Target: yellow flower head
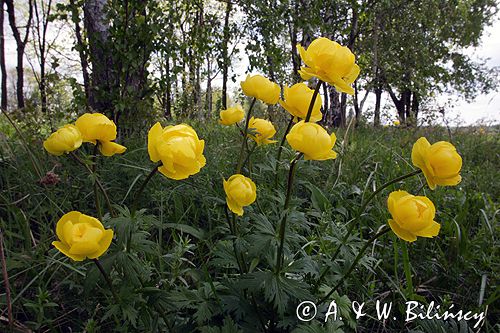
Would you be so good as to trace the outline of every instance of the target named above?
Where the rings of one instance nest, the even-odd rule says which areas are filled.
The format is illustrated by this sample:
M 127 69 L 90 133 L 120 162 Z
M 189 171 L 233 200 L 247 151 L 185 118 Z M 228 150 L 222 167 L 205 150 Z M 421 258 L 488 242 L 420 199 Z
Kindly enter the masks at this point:
M 73 125 L 69 124 L 60 128 L 55 132 L 50 135 L 49 138 L 44 141 L 43 146 L 50 154 L 58 156 L 62 155 L 64 153 L 68 153 L 77 149 L 81 146 L 82 142 L 82 136 L 78 128 Z
M 435 215 L 435 207 L 431 200 L 424 196 L 415 196 L 410 194 L 405 191 L 393 191 L 388 198 L 388 208 L 392 218 L 388 220 L 390 227 L 397 236 L 405 241 L 412 242 L 416 240 L 417 236 L 430 238 L 438 235 L 440 228 L 440 224 L 434 221 Z
M 326 38 L 322 37 L 314 40 L 306 50 L 300 45 L 297 45 L 301 58 L 305 64 L 299 71 L 300 76 L 305 80 L 315 77 L 335 87 L 338 91 L 350 94 L 354 94 L 354 89 L 350 86 L 356 79 L 360 72 L 360 68 L 355 62 L 355 57 L 350 49 Z
M 249 121 L 249 130 L 255 132 L 252 134 L 248 134 L 249 137 L 255 141 L 258 145 L 269 144 L 278 142 L 274 140 L 269 140 L 275 135 L 276 131 L 274 125 L 270 121 L 258 118 L 251 117 Z
M 103 114 L 99 113 L 85 113 L 76 120 L 75 125 L 80 131 L 84 142 L 88 142 L 94 144 L 98 144 L 99 151 L 105 156 L 112 156 L 115 154 L 121 154 L 126 151 L 126 147 L 110 141 L 117 139 L 116 138 L 117 134 L 117 129 L 115 123 Z
M 58 250 L 75 261 L 81 261 L 87 258 L 92 259 L 100 257 L 110 246 L 113 236 L 113 231 L 110 229 L 105 229 L 100 221 L 93 217 L 81 213 L 77 211 L 71 211 L 61 217 L 56 226 L 56 233 L 59 240 L 51 242 Z
M 290 87 L 284 87 L 284 100 L 279 100 L 280 105 L 292 115 L 298 118 L 305 119 L 313 96 L 314 90 L 310 89 L 306 84 L 302 83 L 297 83 Z M 320 95 L 318 94 L 315 100 L 310 119 L 311 122 L 316 122 L 322 119 L 322 114 L 320 110 L 322 104 L 322 100 Z
M 246 79 L 240 83 L 242 89 L 245 95 L 250 97 L 254 97 L 268 104 L 272 104 L 273 105 L 277 103 L 280 97 L 280 86 L 266 78 L 261 75 L 252 75 L 254 76 L 247 75 Z
M 400 121 L 398 120 L 396 120 L 393 122 L 394 126 L 399 126 L 400 125 Z
M 244 215 L 243 214 L 243 207 L 252 204 L 256 199 L 256 185 L 251 179 L 240 174 L 235 174 L 230 177 L 227 181 L 225 179 L 223 182 L 224 189 L 226 194 L 226 201 L 228 206 L 231 211 L 240 216 Z
M 117 134 L 117 130 L 116 126 L 114 122 L 104 115 L 100 113 L 85 113 L 76 120 L 75 124 L 78 128 L 82 134 L 83 140 L 85 142 L 89 142 L 95 144 L 97 140 L 102 141 L 111 141 L 116 139 Z
M 206 160 L 203 154 L 204 148 L 204 140 L 200 140 L 194 129 L 188 125 L 182 124 L 163 128 L 158 121 L 150 130 L 148 134 L 148 150 L 150 158 L 153 162 L 157 162 L 161 160 L 163 165 L 157 169 L 168 178 L 178 180 L 185 179 L 199 172 L 202 167 L 206 165 Z
M 462 165 L 462 158 L 457 152 L 455 147 L 451 143 L 444 141 L 437 142 L 431 145 L 426 138 L 422 137 L 415 142 L 412 151 L 412 163 L 417 167 L 421 169 L 425 177 L 430 188 L 435 189 L 437 185 L 446 186 L 453 186 L 458 184 L 461 180 L 460 172 Z
M 220 112 L 220 118 L 219 123 L 220 123 L 227 126 L 232 125 L 239 122 L 240 121 L 245 117 L 245 113 L 241 105 L 236 105 L 234 106 L 229 108 Z
M 334 159 L 337 157 L 337 153 L 332 150 L 336 141 L 336 137 L 333 132 L 330 136 L 325 129 L 316 123 L 306 122 L 302 120 L 293 126 L 286 138 L 291 147 L 296 150 L 303 153 L 306 160 L 321 160 Z

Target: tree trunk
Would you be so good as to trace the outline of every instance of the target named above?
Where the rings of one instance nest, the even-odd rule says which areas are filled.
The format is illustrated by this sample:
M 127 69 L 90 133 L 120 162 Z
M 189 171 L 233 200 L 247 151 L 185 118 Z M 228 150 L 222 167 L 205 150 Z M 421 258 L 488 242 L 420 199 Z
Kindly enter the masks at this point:
M 80 64 L 82 69 L 82 73 L 84 86 L 86 109 L 89 105 L 90 87 L 90 81 L 88 71 L 88 60 L 87 55 L 85 51 L 85 47 L 81 33 L 80 20 L 78 9 L 75 4 L 75 0 L 69 0 L 71 9 L 71 19 L 74 24 L 76 40 L 76 48 L 78 51 L 80 59 Z
M 418 117 L 420 102 L 418 95 L 419 94 L 415 92 L 414 91 L 412 95 L 412 99 L 411 110 L 412 116 L 415 122 L 417 121 Z
M 116 83 L 113 73 L 113 61 L 110 53 L 109 40 L 109 23 L 106 17 L 105 8 L 108 0 L 86 0 L 84 6 L 84 14 L 85 20 L 84 22 L 89 41 L 90 59 L 92 66 L 91 83 L 89 91 L 89 105 L 95 111 L 106 113 L 113 119 L 116 117 L 112 105 L 112 88 Z
M 380 14 L 377 11 L 375 18 L 374 30 L 373 35 L 373 68 L 375 92 L 376 100 L 374 112 L 374 126 L 377 127 L 381 124 L 380 118 L 381 96 L 382 93 L 381 74 L 378 61 L 379 61 L 378 56 L 378 44 L 379 30 L 381 22 Z
M 381 102 L 382 88 L 379 86 L 378 85 L 375 89 L 375 98 L 374 119 L 374 126 L 376 127 L 380 126 L 381 122 L 380 116 Z
M 19 30 L 16 24 L 15 11 L 13 0 L 4 0 L 7 6 L 7 10 L 9 19 L 9 23 L 17 46 L 17 64 L 16 68 L 17 74 L 17 85 L 16 89 L 17 103 L 19 109 L 23 108 L 25 107 L 24 92 L 24 54 L 25 48 L 29 34 L 33 13 L 33 9 L 32 0 L 29 0 L 28 4 L 29 6 L 29 11 L 28 18 L 25 30 L 25 35 L 22 39 Z
M 5 50 L 4 27 L 4 0 L 0 0 L 0 8 L 1 12 L 0 19 L 0 57 L 1 79 L 1 110 L 7 110 L 8 103 L 7 94 L 7 74 L 5 58 Z
M 292 76 L 294 82 L 300 82 L 301 78 L 299 74 L 300 64 L 300 58 L 297 51 L 297 41 L 298 43 L 297 34 L 298 34 L 296 21 L 295 20 L 298 16 L 298 1 L 293 1 L 293 12 L 289 16 L 288 21 L 288 25 L 291 45 L 291 58 L 293 67 L 293 71 Z
M 170 57 L 168 53 L 167 56 L 165 60 L 165 71 L 166 81 L 165 94 L 164 115 L 166 119 L 171 119 L 172 117 L 172 105 L 171 107 L 172 96 L 171 89 L 172 91 L 171 83 L 170 62 Z
M 207 65 L 207 78 L 206 93 L 205 97 L 206 111 L 206 118 L 209 119 L 212 115 L 212 84 L 211 63 L 209 54 L 207 53 L 206 57 Z
M 222 101 L 222 109 L 227 109 L 227 87 L 228 75 L 230 63 L 228 52 L 228 47 L 230 35 L 229 22 L 230 16 L 232 9 L 232 1 L 228 1 L 227 4 L 225 14 L 223 33 L 223 38 L 222 51 L 223 61 L 222 72 L 223 76 L 222 89 L 222 93 L 221 97 Z

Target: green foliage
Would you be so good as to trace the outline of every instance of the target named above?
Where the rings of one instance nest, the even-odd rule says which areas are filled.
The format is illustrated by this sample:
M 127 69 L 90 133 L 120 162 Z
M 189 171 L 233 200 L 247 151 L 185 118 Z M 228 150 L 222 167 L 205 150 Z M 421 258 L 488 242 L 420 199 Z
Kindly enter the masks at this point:
M 335 332 L 370 331 L 385 324 L 372 316 L 356 319 L 350 308 L 352 301 L 366 302 L 366 312 L 375 313 L 374 298 L 394 302 L 398 317 L 403 318 L 405 282 L 400 251 L 395 236 L 388 235 L 379 239 L 361 260 L 355 271 L 328 300 L 336 300 L 342 320 L 323 322 L 327 304 L 318 307 L 318 318 L 305 324 L 297 320 L 295 308 L 303 300 L 316 301 L 330 291 L 345 273 L 363 245 L 387 220 L 386 197 L 389 192 L 400 187 L 412 192 L 424 193 L 436 203 L 438 220 L 443 227 L 438 238 L 420 239 L 409 248 L 414 284 L 421 300 L 476 311 L 489 307 L 488 319 L 482 328 L 493 333 L 499 293 L 494 289 L 498 282 L 498 202 L 500 187 L 490 180 L 498 178 L 498 156 L 489 152 L 499 150 L 494 127 L 482 135 L 466 129 L 457 130 L 451 138 L 464 159 L 463 180 L 459 187 L 427 190 L 421 177 L 413 178 L 389 188 L 369 204 L 359 226 L 336 258 L 331 258 L 363 200 L 378 186 L 411 170 L 409 158 L 412 143 L 423 134 L 432 142 L 448 138 L 446 132 L 438 128 L 413 131 L 396 128 L 376 130 L 359 128 L 350 134 L 349 143 L 337 145 L 338 160 L 322 162 L 299 161 L 292 200 L 288 209 L 288 220 L 284 250 L 285 260 L 282 274 L 276 274 L 276 250 L 279 243 L 278 231 L 283 212 L 285 178 L 280 171 L 279 187 L 274 186 L 275 149 L 260 146 L 251 158 L 252 177 L 258 186 L 257 203 L 245 208 L 245 216 L 236 220 L 237 232 L 231 234 L 226 217 L 222 178 L 231 175 L 238 146 L 237 131 L 209 123 L 192 124 L 206 143 L 207 166 L 198 174 L 184 181 L 171 181 L 157 174 L 137 203 L 138 212 L 130 208 L 145 173 L 152 168 L 142 138 L 129 138 L 127 153 L 119 157 L 97 159 L 100 179 L 111 194 L 117 216 L 106 214 L 102 224 L 116 232 L 113 244 L 100 261 L 120 299 L 115 303 L 110 288 L 92 261 L 73 262 L 51 247 L 56 221 L 68 210 L 78 210 L 96 216 L 91 180 L 72 159 L 50 157 L 40 150 L 40 141 L 31 147 L 43 173 L 53 168 L 61 180 L 55 185 L 42 185 L 25 149 L 14 137 L 1 141 L 0 180 L 0 226 L 3 232 L 14 314 L 17 321 L 34 330 L 74 331 L 161 331 L 254 332 L 266 330 L 270 332 Z M 394 330 L 463 332 L 471 328 L 471 323 L 435 321 L 418 321 L 406 324 L 399 320 L 387 322 L 387 329 Z M 285 147 L 281 170 L 285 170 L 294 153 Z M 0 303 L 3 308 L 6 300 L 3 294 Z M 483 306 L 477 307 L 480 294 Z

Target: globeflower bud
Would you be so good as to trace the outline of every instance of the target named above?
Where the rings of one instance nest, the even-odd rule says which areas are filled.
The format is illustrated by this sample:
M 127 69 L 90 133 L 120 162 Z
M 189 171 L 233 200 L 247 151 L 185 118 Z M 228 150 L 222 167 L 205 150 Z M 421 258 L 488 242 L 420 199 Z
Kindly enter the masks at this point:
M 279 101 L 280 105 L 292 115 L 298 118 L 305 119 L 315 90 L 310 89 L 306 84 L 302 83 L 297 83 L 290 87 L 284 87 L 284 100 Z M 322 114 L 320 110 L 322 103 L 321 95 L 317 94 L 310 118 L 310 122 L 316 122 L 322 119 Z
M 440 224 L 434 221 L 435 215 L 435 207 L 431 200 L 424 196 L 415 196 L 410 194 L 405 191 L 395 191 L 390 194 L 387 201 L 389 211 L 392 217 L 388 222 L 394 233 L 400 238 L 406 241 L 411 242 L 415 241 L 417 236 L 430 238 L 438 235 L 440 228 Z
M 258 118 L 251 117 L 249 121 L 249 129 L 252 129 L 254 133 L 247 135 L 256 142 L 259 146 L 262 145 L 269 144 L 277 142 L 276 140 L 269 140 L 275 135 L 276 131 L 274 125 L 270 121 Z
M 113 230 L 104 228 L 101 222 L 95 218 L 81 213 L 77 211 L 71 211 L 61 217 L 56 226 L 56 233 L 59 240 L 51 242 L 58 250 L 75 261 L 81 261 L 86 258 L 93 259 L 100 257 L 110 246 L 113 236 Z
M 437 142 L 431 145 L 426 138 L 422 137 L 415 142 L 412 151 L 412 163 L 417 167 L 421 169 L 425 177 L 430 188 L 435 189 L 437 185 L 446 186 L 453 186 L 458 184 L 461 180 L 460 172 L 462 165 L 462 158 L 457 152 L 455 147 L 451 143 L 444 141 Z
M 232 125 L 239 122 L 240 121 L 245 117 L 245 113 L 241 106 L 242 105 L 236 105 L 234 106 L 229 108 L 220 112 L 220 118 L 219 123 L 220 123 L 227 126 Z
M 245 95 L 250 97 L 254 97 L 268 104 L 276 104 L 280 97 L 280 87 L 275 83 L 266 78 L 261 75 L 255 75 L 253 76 L 247 75 L 246 79 L 240 83 L 242 89 Z
M 291 147 L 296 150 L 303 153 L 306 160 L 321 160 L 334 159 L 337 157 L 337 153 L 332 150 L 336 141 L 336 137 L 333 132 L 330 136 L 325 129 L 316 123 L 306 122 L 302 120 L 293 126 L 286 138 Z
M 299 73 L 304 80 L 308 80 L 313 77 L 315 77 L 335 87 L 340 92 L 344 92 L 353 95 L 355 90 L 350 86 L 356 79 L 360 72 L 360 68 L 355 62 L 355 57 L 350 49 L 324 37 L 321 37 L 314 40 L 306 50 L 300 44 L 297 45 L 302 61 L 307 65 L 300 68 Z
M 69 124 L 60 128 L 55 132 L 50 135 L 49 138 L 44 141 L 43 145 L 46 150 L 51 154 L 56 156 L 60 156 L 64 153 L 68 153 L 77 149 L 81 146 L 82 142 L 82 136 L 78 128 L 73 125 Z
M 240 174 L 235 174 L 230 177 L 227 181 L 225 179 L 223 182 L 224 189 L 226 194 L 226 201 L 228 206 L 231 211 L 240 216 L 244 215 L 243 214 L 243 207 L 252 204 L 256 199 L 256 188 L 255 184 L 251 179 Z
M 150 158 L 153 162 L 157 162 L 161 160 L 162 165 L 157 169 L 168 178 L 178 180 L 185 179 L 199 172 L 202 167 L 206 165 L 206 160 L 203 154 L 204 148 L 204 140 L 199 139 L 194 129 L 188 125 L 182 124 L 163 128 L 158 121 L 150 130 L 148 134 L 148 151 Z

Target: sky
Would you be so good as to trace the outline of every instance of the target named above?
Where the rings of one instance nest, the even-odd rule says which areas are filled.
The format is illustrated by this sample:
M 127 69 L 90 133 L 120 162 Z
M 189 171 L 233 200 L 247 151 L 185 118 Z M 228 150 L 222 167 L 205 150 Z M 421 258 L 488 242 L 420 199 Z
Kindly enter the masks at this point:
M 500 124 L 500 92 L 494 92 L 492 93 L 479 95 L 473 102 L 469 103 L 462 100 L 457 100 L 457 96 L 439 96 L 437 100 L 438 105 L 445 108 L 446 112 L 446 117 L 451 125 L 496 124 Z M 492 26 L 487 27 L 478 48 L 468 48 L 465 52 L 473 58 L 480 58 L 487 59 L 487 65 L 491 67 L 496 66 L 500 66 L 500 13 Z M 7 17 L 5 14 L 4 28 L 6 35 L 6 56 L 8 72 L 12 73 L 16 63 L 16 47 L 8 22 Z M 240 52 L 242 58 L 234 62 L 233 69 L 237 79 L 234 84 L 230 79 L 229 84 L 229 90 L 238 89 L 240 81 L 245 79 L 248 63 L 248 59 L 244 56 L 244 52 Z M 73 42 L 66 33 L 58 36 L 64 39 L 63 44 L 70 46 Z M 394 111 L 389 116 L 382 119 L 383 122 L 391 122 L 396 118 Z M 389 105 L 392 104 L 388 95 L 383 95 L 383 102 Z M 373 95 L 366 101 L 369 108 L 373 103 Z M 221 85 L 221 78 L 214 80 L 214 85 Z M 29 72 L 29 63 L 25 60 L 25 65 Z M 68 56 L 74 58 L 76 54 Z M 438 123 L 442 123 L 442 120 L 438 119 Z M 69 46 L 66 52 L 70 52 Z M 448 101 L 452 101 L 452 107 Z

